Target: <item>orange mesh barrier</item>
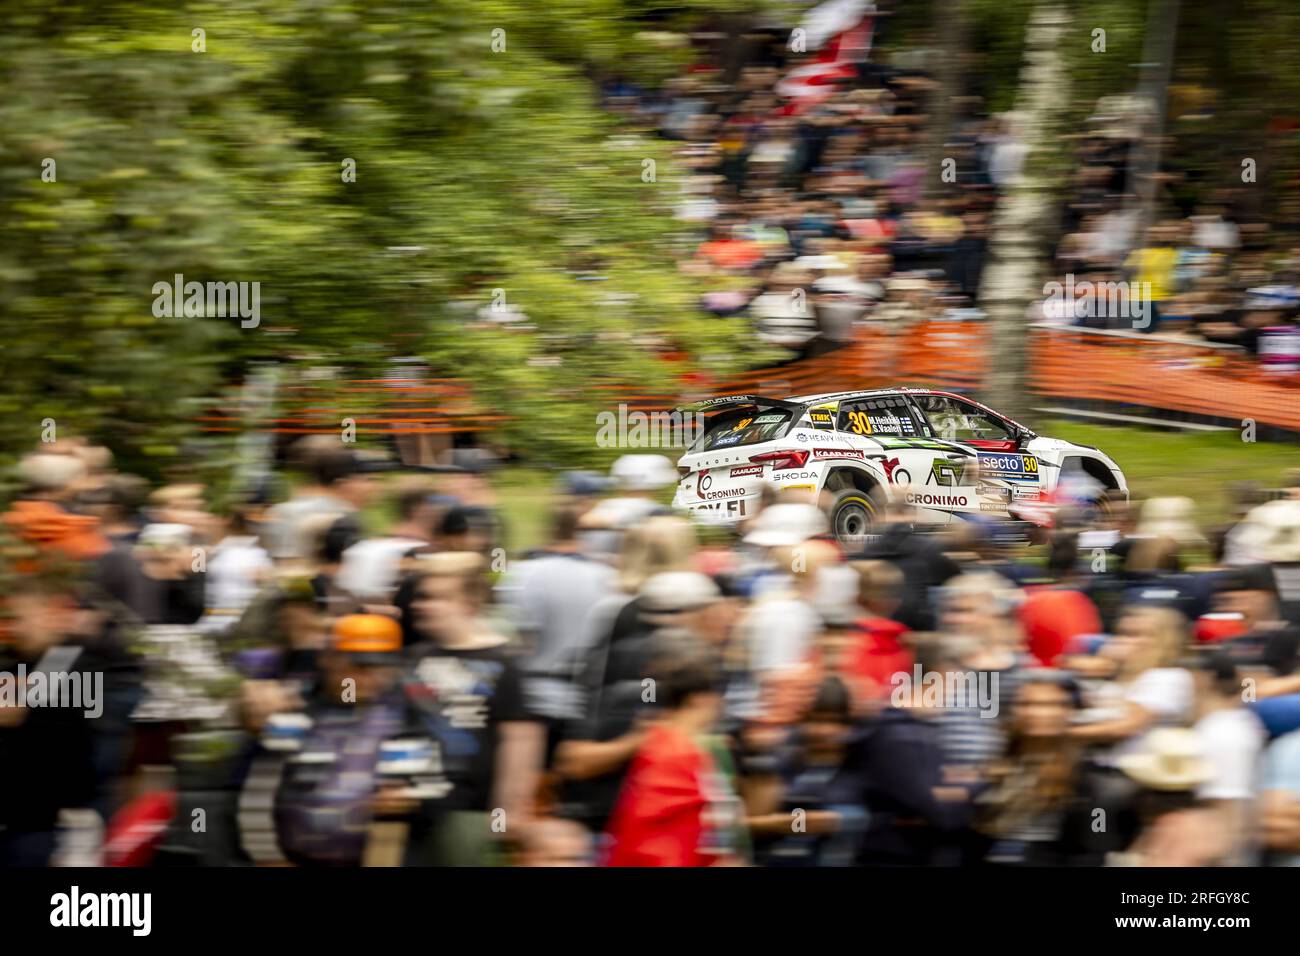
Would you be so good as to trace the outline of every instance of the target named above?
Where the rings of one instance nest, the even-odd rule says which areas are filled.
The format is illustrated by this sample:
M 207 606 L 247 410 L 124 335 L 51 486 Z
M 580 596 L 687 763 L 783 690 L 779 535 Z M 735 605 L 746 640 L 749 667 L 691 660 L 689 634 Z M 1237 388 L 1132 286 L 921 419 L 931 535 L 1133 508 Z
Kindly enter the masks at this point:
M 1263 371 L 1254 357 L 1238 349 L 1217 348 L 1209 344 L 1158 339 L 1154 337 L 1035 327 L 1030 333 L 1030 386 L 1038 396 L 1125 403 L 1147 408 L 1238 421 L 1245 419 L 1286 429 L 1300 430 L 1300 376 Z
M 1231 420 L 1252 419 L 1258 423 L 1300 432 L 1300 374 L 1270 374 L 1242 350 L 1144 335 L 1034 326 L 1027 327 L 1029 388 L 1040 398 L 1111 402 L 1164 411 Z M 828 354 L 744 373 L 719 382 L 670 385 L 657 392 L 611 382 L 594 383 L 587 391 L 601 394 L 608 409 L 625 404 L 630 411 L 664 411 L 684 402 L 722 395 L 751 393 L 774 397 L 897 385 L 919 385 L 978 392 L 986 375 L 996 371 L 988 350 L 989 330 L 986 322 L 933 320 L 898 330 L 874 326 L 861 328 L 853 342 Z M 358 395 L 359 407 L 350 409 L 322 394 L 322 385 L 307 383 L 285 388 L 280 399 L 281 416 L 260 424 L 287 435 L 337 431 L 341 417 L 353 417 L 359 433 L 426 434 L 491 430 L 509 417 L 476 407 L 469 382 L 446 378 L 418 380 L 365 379 L 330 383 L 331 395 Z M 208 432 L 232 432 L 247 427 L 237 407 L 230 406 L 199 419 Z

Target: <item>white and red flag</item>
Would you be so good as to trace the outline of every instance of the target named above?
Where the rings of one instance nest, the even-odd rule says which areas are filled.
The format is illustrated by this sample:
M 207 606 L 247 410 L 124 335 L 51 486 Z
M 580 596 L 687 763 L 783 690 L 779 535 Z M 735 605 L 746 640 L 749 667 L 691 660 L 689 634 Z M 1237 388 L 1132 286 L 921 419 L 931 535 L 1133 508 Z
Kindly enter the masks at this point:
M 808 11 L 800 24 L 805 49 L 816 54 L 812 62 L 796 68 L 777 83 L 777 92 L 791 101 L 792 112 L 798 112 L 827 99 L 835 90 L 838 82 L 855 76 L 858 64 L 866 61 L 870 52 L 874 31 L 875 5 L 869 0 L 828 0 Z

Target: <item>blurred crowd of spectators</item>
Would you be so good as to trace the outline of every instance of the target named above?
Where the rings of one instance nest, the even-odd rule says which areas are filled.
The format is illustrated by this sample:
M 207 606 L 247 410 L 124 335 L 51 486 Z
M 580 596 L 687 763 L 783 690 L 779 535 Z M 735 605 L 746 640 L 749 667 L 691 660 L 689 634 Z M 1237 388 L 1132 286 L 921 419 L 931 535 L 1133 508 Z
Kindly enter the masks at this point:
M 1138 331 L 1239 346 L 1273 364 L 1293 363 L 1296 319 L 1300 311 L 1300 238 L 1295 231 L 1297 200 L 1285 193 L 1266 216 L 1254 211 L 1258 202 L 1248 191 L 1264 188 L 1251 182 L 1203 189 L 1203 201 L 1192 203 L 1183 188 L 1184 172 L 1163 172 L 1154 176 L 1152 210 L 1145 227 L 1130 168 L 1143 144 L 1138 125 L 1127 115 L 1122 101 L 1101 106 L 1077 141 L 1075 174 L 1064 218 L 1064 235 L 1056 250 L 1053 278 L 1062 282 L 1071 275 L 1074 285 L 1134 282 L 1134 294 L 1150 303 L 1150 321 L 1136 325 Z M 1080 299 L 1043 305 L 1032 318 L 1094 328 L 1135 329 L 1131 311 L 1092 307 Z M 1177 150 L 1175 142 L 1164 142 L 1165 151 Z
M 752 51 L 745 66 L 724 71 L 705 53 L 690 71 L 654 91 L 615 81 L 605 86 L 606 103 L 633 123 L 670 139 L 684 171 L 678 215 L 701 229 L 701 242 L 683 253 L 682 269 L 703 276 L 711 286 L 702 307 L 717 315 L 747 314 L 762 340 L 801 356 L 817 355 L 851 341 L 856 323 L 870 322 L 901 331 L 930 319 L 979 320 L 977 301 L 996 202 L 1021 174 L 1029 148 L 1017 113 L 991 115 L 978 95 L 954 99 L 942 143 L 934 142 L 934 67 L 880 52 L 814 97 L 790 95 L 788 84 L 809 58 L 790 53 L 783 34 Z M 1222 186 L 1203 181 L 1189 191 L 1184 172 L 1158 171 L 1148 206 L 1138 194 L 1147 181 L 1133 174 L 1154 144 L 1177 159 L 1178 145 L 1146 121 L 1132 96 L 1101 100 L 1083 130 L 1066 136 L 1073 178 L 1063 193 L 1056 252 L 1045 259 L 1045 282 L 1134 283 L 1132 294 L 1150 307 L 1151 320 L 1134 323 L 1132 307 L 1097 307 L 1083 299 L 1034 301 L 1025 320 L 1173 335 L 1277 354 L 1280 366 L 1300 359 L 1294 335 L 1300 304 L 1300 244 L 1295 233 L 1296 199 L 1286 197 L 1264 213 L 1247 191 L 1268 187 L 1242 182 L 1234 165 Z
M 607 475 L 568 472 L 550 496 L 550 539 L 531 553 L 507 553 L 491 475 L 479 468 L 375 476 L 375 463 L 332 438 L 312 436 L 292 446 L 282 492 L 246 497 L 218 516 L 201 485 L 152 486 L 115 470 L 107 449 L 63 438 L 21 461 L 22 488 L 4 511 L 3 641 L 0 648 L 0 861 L 7 865 L 466 865 L 1181 865 L 1300 864 L 1300 488 L 1233 487 L 1232 522 L 1200 529 L 1186 498 L 1060 506 L 1049 529 L 977 520 L 926 531 L 895 507 L 853 553 L 834 542 L 821 509 L 787 490 L 735 528 L 700 528 L 658 503 L 676 475 L 667 459 L 635 455 Z M 52 707 L 16 696 L 15 686 L 55 672 L 103 684 L 94 707 Z
M 610 107 L 674 140 L 677 159 L 686 171 L 677 215 L 702 229 L 702 241 L 684 257 L 681 269 L 702 276 L 713 288 L 704 296 L 703 307 L 716 315 L 748 314 L 761 340 L 801 356 L 821 354 L 853 339 L 855 323 L 878 320 L 898 329 L 942 314 L 967 317 L 978 287 L 996 189 L 1014 175 L 1020 156 L 1003 120 L 964 116 L 944 156 L 952 161 L 952 182 L 936 187 L 940 171 L 930 177 L 926 105 L 934 82 L 919 72 L 883 70 L 863 65 L 861 81 L 837 89 L 816 103 L 797 107 L 776 91 L 785 69 L 773 60 L 741 68 L 734 83 L 724 83 L 718 70 L 691 71 L 654 94 L 617 85 L 608 89 Z

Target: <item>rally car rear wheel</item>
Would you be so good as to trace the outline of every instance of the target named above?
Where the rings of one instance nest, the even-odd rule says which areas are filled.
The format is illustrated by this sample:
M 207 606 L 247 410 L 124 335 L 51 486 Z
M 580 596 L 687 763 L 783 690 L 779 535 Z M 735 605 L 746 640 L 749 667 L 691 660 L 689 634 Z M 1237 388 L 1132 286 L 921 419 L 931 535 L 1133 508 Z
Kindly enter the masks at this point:
M 839 544 L 850 552 L 860 550 L 865 543 L 866 536 L 872 533 L 881 510 L 879 502 L 872 493 L 853 487 L 839 491 L 828 509 L 828 517 L 832 533 Z

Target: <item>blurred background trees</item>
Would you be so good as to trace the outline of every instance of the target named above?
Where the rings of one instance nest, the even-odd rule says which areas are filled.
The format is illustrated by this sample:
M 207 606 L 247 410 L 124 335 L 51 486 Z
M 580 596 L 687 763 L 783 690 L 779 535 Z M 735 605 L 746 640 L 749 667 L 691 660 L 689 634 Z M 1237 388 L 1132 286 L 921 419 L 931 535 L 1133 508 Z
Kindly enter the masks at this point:
M 5 321 L 0 447 L 8 455 L 37 441 L 42 420 L 103 437 L 138 471 L 176 454 L 219 384 L 238 379 L 252 360 L 276 358 L 377 370 L 388 355 L 421 354 L 439 371 L 472 379 L 487 403 L 522 415 L 515 437 L 590 444 L 596 401 L 582 387 L 598 374 L 663 385 L 663 351 L 685 351 L 699 367 L 727 370 L 741 363 L 727 321 L 698 321 L 695 289 L 675 268 L 681 227 L 670 214 L 679 195 L 665 143 L 623 126 L 600 106 L 594 79 L 616 66 L 621 76 L 650 83 L 681 70 L 681 50 L 653 36 L 631 5 L 614 2 L 369 3 L 244 1 L 189 5 L 108 3 L 0 6 L 0 203 L 7 227 L 0 248 L 0 311 Z M 180 273 L 189 281 L 261 281 L 261 325 L 243 330 L 236 319 L 154 317 L 152 285 Z M 472 319 L 493 300 L 526 315 L 527 334 Z M 343 182 L 343 160 L 356 161 L 355 182 Z M 643 181 L 646 159 L 655 160 L 655 182 Z M 197 28 L 204 30 L 204 53 L 193 50 Z M 53 159 L 53 182 L 41 177 Z

